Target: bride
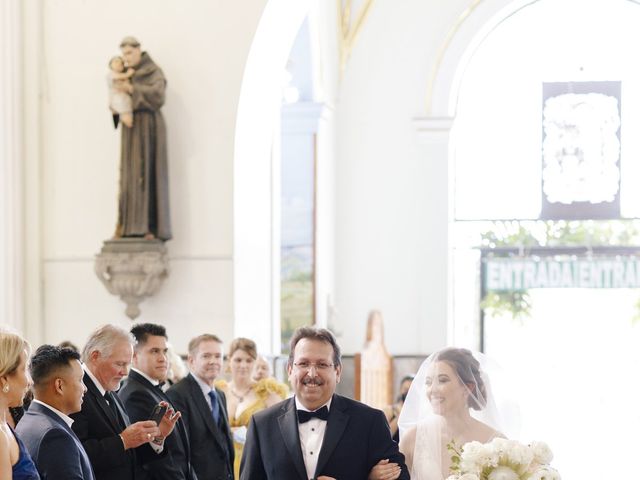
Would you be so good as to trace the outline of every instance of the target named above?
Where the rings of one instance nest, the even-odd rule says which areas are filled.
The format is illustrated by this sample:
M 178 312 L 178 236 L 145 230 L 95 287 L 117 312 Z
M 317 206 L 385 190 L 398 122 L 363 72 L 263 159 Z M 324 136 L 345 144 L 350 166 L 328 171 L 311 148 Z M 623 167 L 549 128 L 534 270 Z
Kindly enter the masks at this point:
M 489 442 L 496 437 L 505 437 L 506 421 L 499 413 L 487 373 L 490 363 L 482 354 L 461 348 L 445 348 L 429 356 L 422 364 L 413 382 L 399 418 L 400 434 L 400 449 L 405 456 L 413 480 L 441 480 L 448 477 L 452 454 L 446 445 L 454 445 L 457 450 L 469 441 Z

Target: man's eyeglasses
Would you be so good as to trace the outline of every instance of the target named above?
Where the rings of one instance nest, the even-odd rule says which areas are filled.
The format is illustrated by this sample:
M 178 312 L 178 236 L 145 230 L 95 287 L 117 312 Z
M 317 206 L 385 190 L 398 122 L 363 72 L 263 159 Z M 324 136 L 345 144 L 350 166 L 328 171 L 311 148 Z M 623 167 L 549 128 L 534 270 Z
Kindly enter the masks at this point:
M 317 371 L 326 371 L 334 366 L 334 364 L 323 362 L 319 362 L 315 363 L 304 361 L 293 363 L 296 368 L 302 371 L 307 371 L 314 367 L 315 367 Z

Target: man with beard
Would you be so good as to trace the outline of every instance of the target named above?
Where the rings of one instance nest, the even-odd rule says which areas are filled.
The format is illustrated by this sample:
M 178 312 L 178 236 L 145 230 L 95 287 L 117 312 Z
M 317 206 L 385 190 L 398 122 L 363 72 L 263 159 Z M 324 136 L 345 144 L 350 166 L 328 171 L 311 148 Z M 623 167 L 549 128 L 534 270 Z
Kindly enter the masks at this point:
M 249 426 L 240 469 L 240 480 L 313 479 L 319 480 L 342 479 L 358 480 L 375 479 L 409 479 L 409 474 L 397 444 L 393 441 L 384 415 L 381 411 L 336 394 L 335 390 L 341 374 L 341 358 L 340 349 L 332 333 L 324 328 L 300 327 L 292 335 L 288 369 L 289 379 L 295 393 L 294 397 L 253 415 Z
M 166 127 L 160 110 L 165 100 L 166 80 L 162 71 L 154 62 L 147 52 L 141 51 L 140 43 L 133 37 L 125 37 L 120 44 L 122 55 L 128 68 L 132 68 L 134 72 L 130 82 L 121 84 L 117 87 L 123 92 L 131 95 L 133 114 L 133 127 L 122 126 L 119 207 L 118 220 L 115 237 L 140 237 L 150 240 L 156 238 L 165 241 L 172 238 L 169 214 L 167 149 L 166 142 Z
M 126 376 L 132 359 L 134 340 L 129 332 L 116 325 L 105 325 L 94 330 L 85 344 L 82 354 L 84 373 L 84 383 L 87 389 L 80 411 L 69 416 L 74 420 L 72 428 L 82 443 L 90 459 L 96 480 L 134 480 L 146 478 L 146 474 L 139 466 L 147 462 L 157 460 L 159 456 L 167 454 L 163 450 L 163 439 L 171 434 L 179 415 L 171 415 L 172 410 L 168 410 L 159 423 L 148 420 L 131 423 L 123 405 L 115 391 L 120 387 L 121 380 Z

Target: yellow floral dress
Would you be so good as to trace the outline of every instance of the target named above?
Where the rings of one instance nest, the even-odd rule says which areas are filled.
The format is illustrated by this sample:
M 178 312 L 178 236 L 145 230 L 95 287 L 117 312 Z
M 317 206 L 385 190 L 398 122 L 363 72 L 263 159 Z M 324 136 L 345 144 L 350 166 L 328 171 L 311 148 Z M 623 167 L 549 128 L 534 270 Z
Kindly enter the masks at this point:
M 252 415 L 261 410 L 267 408 L 266 401 L 273 392 L 284 400 L 288 394 L 288 387 L 284 384 L 272 378 L 265 378 L 256 383 L 253 389 L 257 397 L 255 401 L 240 413 L 240 415 L 234 418 L 229 418 L 229 424 L 232 429 L 243 426 L 247 428 Z M 239 472 L 244 443 L 239 443 L 234 440 L 234 449 L 235 453 L 234 468 L 234 475 L 236 479 L 240 478 Z M 226 392 L 230 390 L 228 384 L 225 380 L 220 380 L 215 382 L 215 386 Z

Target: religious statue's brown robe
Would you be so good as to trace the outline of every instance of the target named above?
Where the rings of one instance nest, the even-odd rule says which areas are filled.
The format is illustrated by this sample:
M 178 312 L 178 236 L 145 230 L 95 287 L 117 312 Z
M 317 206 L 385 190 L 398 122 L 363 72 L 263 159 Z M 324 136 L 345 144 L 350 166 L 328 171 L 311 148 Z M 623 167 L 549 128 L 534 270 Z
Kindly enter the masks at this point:
M 131 80 L 134 88 L 132 96 L 134 118 L 132 129 L 122 125 L 119 206 L 117 234 L 123 237 L 142 237 L 149 233 L 162 240 L 168 240 L 172 238 L 169 211 L 168 170 L 165 122 L 160 111 L 165 99 L 166 80 L 162 71 L 153 61 L 147 53 L 143 51 L 140 63 L 134 67 L 135 72 Z

